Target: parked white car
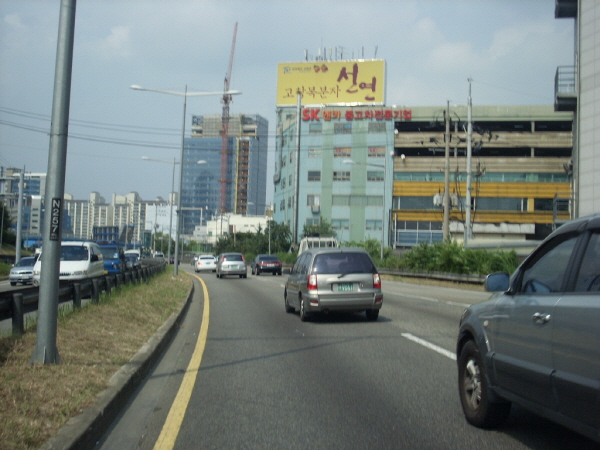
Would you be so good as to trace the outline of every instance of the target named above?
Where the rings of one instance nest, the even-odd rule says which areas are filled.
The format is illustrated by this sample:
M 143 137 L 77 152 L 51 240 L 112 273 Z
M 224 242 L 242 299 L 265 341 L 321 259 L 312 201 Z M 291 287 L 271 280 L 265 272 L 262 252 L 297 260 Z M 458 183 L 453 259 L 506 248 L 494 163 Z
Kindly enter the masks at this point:
M 90 241 L 63 241 L 61 244 L 61 254 L 59 276 L 59 280 L 77 280 L 96 277 L 104 274 L 104 263 L 102 253 L 98 244 Z M 43 257 L 43 249 L 33 269 L 33 283 L 35 287 L 40 285 L 41 266 Z

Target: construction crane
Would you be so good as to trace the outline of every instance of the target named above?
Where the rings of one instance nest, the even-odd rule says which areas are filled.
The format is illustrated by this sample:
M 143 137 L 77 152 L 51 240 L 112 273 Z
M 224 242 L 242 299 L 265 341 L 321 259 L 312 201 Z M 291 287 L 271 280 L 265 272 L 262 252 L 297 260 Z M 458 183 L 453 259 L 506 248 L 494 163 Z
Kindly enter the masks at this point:
M 222 100 L 223 105 L 222 116 L 222 129 L 221 168 L 220 191 L 220 213 L 224 214 L 226 206 L 227 184 L 232 181 L 227 178 L 229 172 L 228 167 L 229 114 L 230 108 L 229 106 L 232 100 L 232 96 L 229 94 L 224 94 Z M 230 88 L 230 84 L 232 72 L 238 23 L 236 21 L 234 29 L 232 44 L 229 61 L 228 70 L 225 77 L 224 84 L 224 92 L 228 92 Z

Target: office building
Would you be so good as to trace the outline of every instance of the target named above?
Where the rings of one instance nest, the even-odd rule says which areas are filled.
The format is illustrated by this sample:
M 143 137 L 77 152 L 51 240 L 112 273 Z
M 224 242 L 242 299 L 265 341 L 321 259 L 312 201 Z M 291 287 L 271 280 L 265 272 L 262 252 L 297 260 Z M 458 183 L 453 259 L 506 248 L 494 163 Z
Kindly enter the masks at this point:
M 471 215 L 472 239 L 498 242 L 505 241 L 539 240 L 545 237 L 558 225 L 571 218 L 571 180 L 569 166 L 572 153 L 572 114 L 568 112 L 555 112 L 551 106 L 473 106 L 472 112 Z M 423 242 L 441 241 L 443 237 L 443 200 L 446 173 L 444 107 L 410 107 L 410 120 L 395 121 L 393 203 L 390 220 L 392 228 L 389 246 L 410 246 Z M 449 108 L 450 124 L 449 158 L 448 163 L 450 203 L 449 216 L 449 237 L 461 241 L 465 233 L 467 185 L 467 106 L 453 106 Z
M 222 115 L 193 116 L 191 137 L 184 140 L 184 158 L 181 201 L 182 206 L 181 227 L 183 235 L 192 235 L 196 226 L 204 224 L 214 215 L 227 213 L 255 215 L 264 208 L 266 200 L 266 184 L 268 125 L 267 120 L 258 115 L 241 114 L 229 116 L 229 133 L 224 154 L 222 135 Z M 225 194 L 224 210 L 221 211 L 221 192 Z M 222 171 L 224 161 L 227 169 Z

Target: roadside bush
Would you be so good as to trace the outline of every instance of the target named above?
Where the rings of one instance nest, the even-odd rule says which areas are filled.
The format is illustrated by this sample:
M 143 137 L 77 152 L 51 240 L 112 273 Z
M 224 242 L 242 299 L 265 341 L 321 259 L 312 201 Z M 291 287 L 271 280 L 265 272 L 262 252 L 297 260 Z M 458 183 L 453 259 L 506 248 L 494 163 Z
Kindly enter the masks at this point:
M 518 260 L 515 251 L 472 249 L 466 249 L 459 243 L 451 241 L 429 244 L 423 243 L 406 253 L 404 257 L 404 267 L 409 270 L 421 272 L 430 272 L 435 271 L 468 274 L 476 274 L 483 275 L 494 272 L 505 272 L 512 273 L 518 265 Z
M 12 265 L 1 262 L 0 263 L 0 276 L 3 277 L 7 277 L 9 274 L 10 272 L 11 266 Z

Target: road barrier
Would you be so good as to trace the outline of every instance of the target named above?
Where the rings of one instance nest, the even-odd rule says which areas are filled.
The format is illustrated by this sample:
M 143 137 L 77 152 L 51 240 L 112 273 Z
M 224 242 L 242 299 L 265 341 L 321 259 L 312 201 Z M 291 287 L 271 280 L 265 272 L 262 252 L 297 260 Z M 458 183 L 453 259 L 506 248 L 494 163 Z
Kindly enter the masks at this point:
M 58 303 L 63 304 L 71 301 L 74 309 L 81 308 L 81 299 L 90 298 L 92 303 L 97 304 L 101 293 L 111 294 L 112 290 L 124 285 L 146 282 L 152 277 L 165 270 L 166 262 L 152 261 L 139 267 L 129 269 L 121 273 L 105 275 L 89 279 L 60 283 L 58 295 Z M 17 290 L 0 293 L 0 321 L 12 319 L 12 334 L 21 334 L 25 333 L 25 315 L 38 310 L 40 287 L 30 287 Z

